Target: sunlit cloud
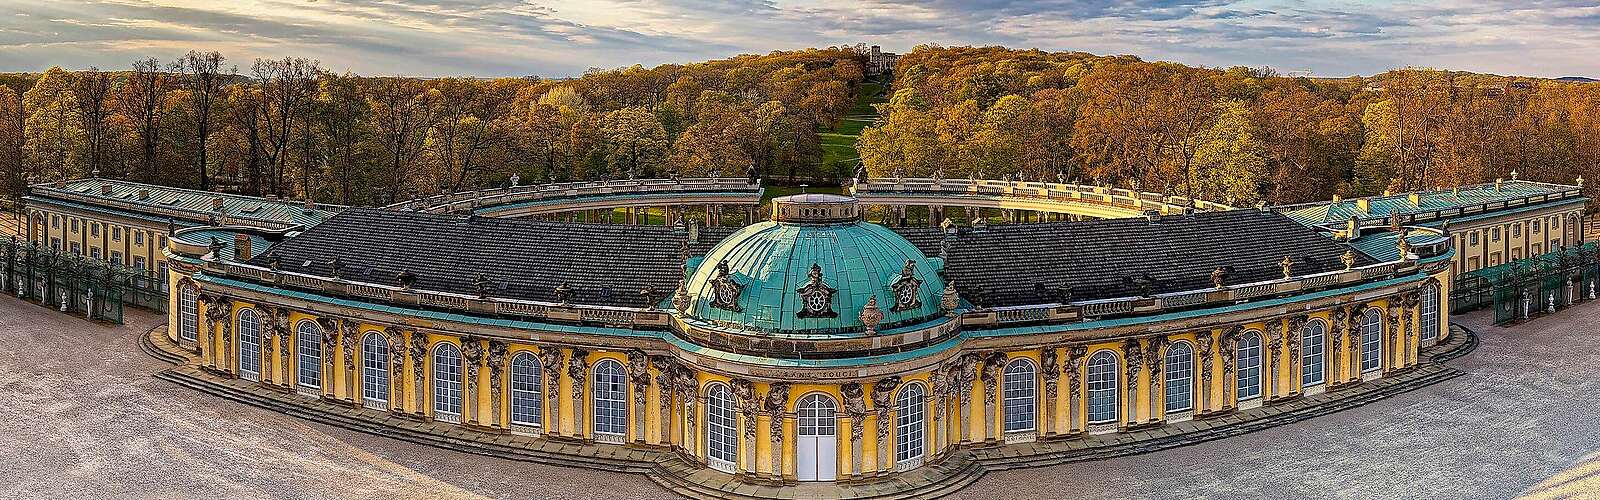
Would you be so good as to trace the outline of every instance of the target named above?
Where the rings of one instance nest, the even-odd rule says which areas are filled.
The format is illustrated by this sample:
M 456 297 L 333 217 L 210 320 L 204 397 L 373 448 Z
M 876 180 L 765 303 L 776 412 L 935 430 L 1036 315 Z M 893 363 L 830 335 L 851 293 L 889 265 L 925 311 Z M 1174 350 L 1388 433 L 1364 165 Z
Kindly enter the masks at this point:
M 305 57 L 321 60 L 328 69 L 374 75 L 572 76 L 592 68 L 691 62 L 748 53 L 864 42 L 903 52 L 920 43 L 951 45 L 999 45 L 1118 54 L 1212 66 L 1268 66 L 1329 76 L 1374 73 L 1408 65 L 1539 76 L 1600 75 L 1600 60 L 1589 56 L 1600 44 L 1600 6 L 1578 0 L 1383 2 L 1340 0 L 1313 3 L 1282 0 L 862 0 L 854 2 L 774 0 L 170 0 L 14 0 L 0 4 L 0 71 L 37 71 L 50 66 L 120 68 L 144 56 L 171 59 L 189 50 L 219 50 L 243 68 L 254 58 Z

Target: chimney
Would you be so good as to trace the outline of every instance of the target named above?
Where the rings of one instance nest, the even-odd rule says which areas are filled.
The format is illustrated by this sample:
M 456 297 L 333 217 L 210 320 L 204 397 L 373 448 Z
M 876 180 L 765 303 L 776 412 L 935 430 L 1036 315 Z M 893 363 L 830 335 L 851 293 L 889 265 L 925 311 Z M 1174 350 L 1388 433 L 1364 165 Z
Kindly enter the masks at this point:
M 212 207 L 214 211 L 222 212 L 224 206 L 224 202 L 223 198 L 219 196 L 220 197 L 212 197 Z
M 251 242 L 250 237 L 246 234 L 240 233 L 236 233 L 234 242 L 235 254 L 235 260 L 241 262 L 248 260 L 251 256 Z
M 150 197 L 150 193 L 149 189 L 141 189 L 138 191 L 139 199 L 142 200 L 148 200 Z
M 1365 198 L 1361 198 L 1356 200 L 1356 204 L 1358 209 L 1363 212 L 1370 212 L 1370 200 Z
M 109 184 L 103 184 L 100 189 L 101 195 L 106 196 L 110 196 L 113 192 L 113 187 Z
M 315 201 L 308 197 L 304 202 L 304 209 L 309 212 L 317 209 L 317 205 Z
M 1417 192 L 1411 192 L 1408 197 L 1410 203 L 1414 206 L 1420 206 L 1420 194 Z
M 1347 220 L 1346 235 L 1347 240 L 1355 240 L 1361 236 L 1360 219 L 1356 216 L 1353 215 Z
M 1500 193 L 1502 185 L 1503 181 L 1503 178 L 1497 178 L 1495 181 L 1495 191 Z
M 1336 203 L 1341 201 L 1342 199 L 1340 195 L 1336 194 L 1334 194 L 1332 198 L 1332 201 Z

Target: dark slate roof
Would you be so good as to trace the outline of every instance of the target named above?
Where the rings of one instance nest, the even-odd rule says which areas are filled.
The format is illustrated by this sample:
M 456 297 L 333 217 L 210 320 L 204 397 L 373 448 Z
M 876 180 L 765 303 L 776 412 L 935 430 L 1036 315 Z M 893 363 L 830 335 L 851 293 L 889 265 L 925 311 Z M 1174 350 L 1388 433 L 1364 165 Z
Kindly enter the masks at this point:
M 1343 269 L 1341 258 L 1348 248 L 1278 213 L 1255 210 L 1236 210 L 1161 217 L 1155 224 L 1144 218 L 991 226 L 985 229 L 962 228 L 953 242 L 945 269 L 964 299 L 990 307 L 1062 302 L 1059 290 L 1070 286 L 1072 301 L 1135 296 L 1210 288 L 1212 270 L 1230 265 L 1233 269 L 1225 283 L 1236 284 L 1281 278 L 1280 262 L 1285 255 L 1295 258 L 1294 275 Z M 943 232 L 936 228 L 902 228 L 898 231 L 931 256 L 939 255 Z M 1371 258 L 1358 254 L 1358 265 L 1372 262 Z
M 179 188 L 112 179 L 89 178 L 66 181 L 59 188 L 54 184 L 38 184 L 30 187 L 35 196 L 57 199 L 75 199 L 98 206 L 112 207 L 137 213 L 200 223 L 206 223 L 220 213 L 213 208 L 214 198 L 223 200 L 223 210 L 220 214 L 229 217 L 229 223 L 260 221 L 283 227 L 315 224 L 325 220 L 343 207 L 318 203 L 317 208 L 308 209 L 303 202 Z M 141 191 L 148 192 L 148 199 L 138 196 Z M 109 187 L 109 193 L 103 190 Z
M 680 274 L 680 251 L 688 232 L 674 227 L 567 223 L 520 219 L 473 217 L 368 209 L 348 209 L 250 260 L 250 264 L 267 266 L 276 255 L 282 270 L 331 277 L 333 258 L 341 259 L 343 279 L 394 285 L 398 274 L 407 271 L 416 276 L 414 288 L 477 295 L 475 277 L 482 272 L 491 282 L 490 297 L 548 301 L 555 300 L 554 289 L 565 282 L 573 291 L 573 303 L 640 307 L 646 305 L 639 292 L 645 285 L 653 285 L 662 299 L 676 289 Z M 735 230 L 731 228 L 703 228 L 690 255 L 702 255 L 718 241 Z

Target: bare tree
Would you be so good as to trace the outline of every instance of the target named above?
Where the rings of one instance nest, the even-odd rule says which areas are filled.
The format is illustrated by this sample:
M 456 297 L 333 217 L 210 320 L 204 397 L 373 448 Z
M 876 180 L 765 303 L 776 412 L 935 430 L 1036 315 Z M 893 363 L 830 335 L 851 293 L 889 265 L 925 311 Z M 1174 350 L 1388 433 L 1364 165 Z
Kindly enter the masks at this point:
M 86 136 L 87 160 L 88 171 L 98 176 L 104 164 L 106 145 L 109 138 L 107 122 L 111 113 L 107 105 L 112 86 L 112 79 L 108 74 L 95 67 L 74 74 L 71 87 L 79 111 L 78 116 Z
M 265 134 L 266 155 L 271 173 L 268 178 L 270 192 L 283 197 L 287 187 L 286 176 L 289 148 L 295 138 L 291 136 L 298 130 L 305 131 L 304 127 L 297 128 L 297 123 L 306 117 L 306 104 L 316 96 L 318 77 L 322 71 L 317 61 L 300 58 L 287 58 L 280 60 L 256 60 L 251 71 L 262 91 L 262 115 Z
M 436 92 L 430 92 L 419 80 L 404 78 L 379 78 L 372 82 L 372 87 L 368 91 L 373 127 L 386 154 L 388 171 L 385 202 L 392 202 L 400 198 L 407 176 L 414 172 L 416 160 L 422 151 L 427 132 L 434 122 L 437 108 L 435 101 Z
M 218 100 L 222 95 L 224 86 L 236 70 L 230 69 L 228 74 L 222 73 L 222 64 L 226 59 L 217 51 L 205 52 L 191 51 L 180 59 L 178 66 L 185 75 L 185 86 L 189 93 L 189 102 L 194 117 L 197 154 L 196 159 L 196 171 L 201 189 L 210 189 L 210 177 L 208 173 L 208 144 L 213 128 L 213 114 Z
M 171 87 L 169 73 L 162 71 L 159 61 L 153 57 L 133 62 L 133 71 L 123 83 L 117 100 L 121 113 L 131 122 L 142 147 L 139 177 L 145 181 L 155 180 L 158 172 L 157 156 L 162 120 L 162 106 Z

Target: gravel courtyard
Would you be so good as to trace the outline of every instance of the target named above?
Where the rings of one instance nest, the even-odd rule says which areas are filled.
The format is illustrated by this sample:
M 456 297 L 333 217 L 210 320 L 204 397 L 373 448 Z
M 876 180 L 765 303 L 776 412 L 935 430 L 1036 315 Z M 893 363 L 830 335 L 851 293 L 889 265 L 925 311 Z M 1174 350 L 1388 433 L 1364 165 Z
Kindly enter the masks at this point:
M 8 402 L 0 411 L 7 425 L 0 429 L 0 498 L 586 498 L 661 498 L 670 495 L 643 477 L 525 463 L 459 453 L 334 428 L 203 395 L 149 376 L 167 366 L 138 351 L 137 337 L 164 318 L 130 310 L 127 327 L 102 327 L 8 297 L 0 297 L 0 393 Z M 1476 351 L 1451 363 L 1467 375 L 1353 410 L 1248 435 L 1139 456 L 1037 469 L 991 473 L 959 494 L 959 498 L 1507 498 L 1521 495 L 1550 498 L 1600 498 L 1600 399 L 1600 351 L 1588 337 L 1600 327 L 1600 302 L 1508 330 L 1482 326 L 1482 314 L 1464 319 L 1481 333 L 1483 344 Z

